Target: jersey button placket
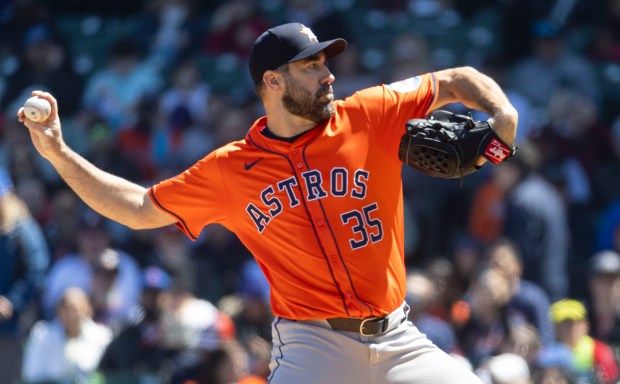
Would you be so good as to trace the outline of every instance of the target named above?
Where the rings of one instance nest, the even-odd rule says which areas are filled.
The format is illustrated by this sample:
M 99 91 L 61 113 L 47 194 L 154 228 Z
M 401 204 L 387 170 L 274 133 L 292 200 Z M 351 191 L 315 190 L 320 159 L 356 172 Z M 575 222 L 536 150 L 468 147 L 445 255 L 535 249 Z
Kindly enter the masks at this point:
M 299 157 L 299 150 L 297 149 L 292 149 L 290 153 L 291 153 L 291 156 L 292 160 L 295 164 L 295 166 L 296 168 L 301 170 L 303 168 L 303 164 L 300 160 Z
M 343 287 L 343 291 L 347 298 L 347 301 L 351 302 L 355 307 L 359 307 L 360 303 L 355 299 L 352 288 L 349 284 L 346 269 L 344 269 L 337 254 L 337 249 L 332 242 L 328 232 L 328 227 L 325 218 L 321 213 L 321 209 L 318 200 L 308 202 L 308 208 L 310 215 L 313 219 L 315 227 L 318 231 L 320 241 L 327 252 L 329 256 L 328 260 L 334 269 L 334 272 L 339 283 L 340 284 L 345 283 L 347 288 Z M 289 156 L 295 168 L 299 171 L 303 171 L 305 167 L 300 158 L 300 151 L 297 149 L 292 149 Z

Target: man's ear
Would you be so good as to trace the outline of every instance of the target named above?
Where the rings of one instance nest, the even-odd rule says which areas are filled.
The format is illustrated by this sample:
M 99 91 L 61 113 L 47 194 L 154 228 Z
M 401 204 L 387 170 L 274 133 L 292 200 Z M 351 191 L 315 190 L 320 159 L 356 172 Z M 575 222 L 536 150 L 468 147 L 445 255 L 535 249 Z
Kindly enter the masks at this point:
M 269 88 L 273 89 L 280 88 L 281 80 L 278 74 L 274 71 L 266 71 L 264 75 L 263 79 L 265 83 Z

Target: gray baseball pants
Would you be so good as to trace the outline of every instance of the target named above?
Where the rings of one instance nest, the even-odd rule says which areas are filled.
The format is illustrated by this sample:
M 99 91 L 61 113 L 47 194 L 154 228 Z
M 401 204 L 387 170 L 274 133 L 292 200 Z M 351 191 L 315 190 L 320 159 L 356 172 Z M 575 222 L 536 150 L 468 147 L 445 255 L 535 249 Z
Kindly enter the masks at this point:
M 404 305 L 390 314 L 387 333 L 376 336 L 363 336 L 358 333 L 333 330 L 325 320 L 295 321 L 277 317 L 272 324 L 273 346 L 269 380 L 269 384 L 465 384 L 481 384 L 480 380 L 466 367 L 438 348 L 407 319 L 408 305 Z

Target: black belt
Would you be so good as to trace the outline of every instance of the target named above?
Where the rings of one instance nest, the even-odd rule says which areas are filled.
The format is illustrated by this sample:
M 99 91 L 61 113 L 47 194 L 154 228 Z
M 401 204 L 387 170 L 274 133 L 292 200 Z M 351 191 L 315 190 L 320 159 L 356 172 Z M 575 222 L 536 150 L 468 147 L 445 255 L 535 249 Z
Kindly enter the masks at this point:
M 373 336 L 385 333 L 387 331 L 389 320 L 387 316 L 382 317 L 361 319 L 357 318 L 331 318 L 326 320 L 334 330 L 353 332 L 361 334 L 363 336 Z

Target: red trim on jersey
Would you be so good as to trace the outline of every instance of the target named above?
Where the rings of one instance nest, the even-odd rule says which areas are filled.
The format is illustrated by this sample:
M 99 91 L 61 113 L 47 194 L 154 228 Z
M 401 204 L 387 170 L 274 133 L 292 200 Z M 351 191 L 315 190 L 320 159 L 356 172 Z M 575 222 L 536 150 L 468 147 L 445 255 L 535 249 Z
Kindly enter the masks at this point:
M 191 240 L 195 241 L 198 237 L 193 234 L 189 229 L 187 225 L 183 219 L 178 215 L 171 211 L 167 209 L 159 202 L 154 193 L 154 187 L 150 187 L 148 191 L 149 196 L 151 200 L 155 205 L 158 208 L 169 215 L 173 216 L 177 221 L 176 226 L 178 227 L 189 236 Z

